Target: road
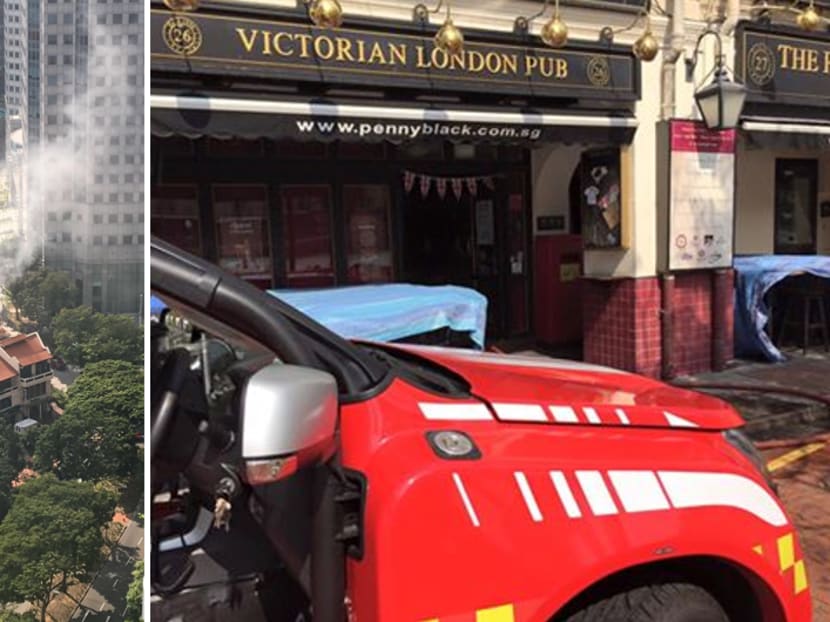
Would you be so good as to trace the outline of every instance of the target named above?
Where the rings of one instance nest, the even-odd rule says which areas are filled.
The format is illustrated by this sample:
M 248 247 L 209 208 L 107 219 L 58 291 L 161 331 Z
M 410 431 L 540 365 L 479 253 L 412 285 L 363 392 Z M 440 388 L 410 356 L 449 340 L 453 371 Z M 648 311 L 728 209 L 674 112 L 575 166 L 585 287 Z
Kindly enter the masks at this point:
M 132 580 L 132 570 L 135 563 L 142 555 L 144 531 L 142 526 L 132 520 L 128 523 L 119 540 L 114 559 L 109 559 L 103 563 L 90 588 L 71 619 L 83 622 L 121 622 L 124 618 L 127 591 Z

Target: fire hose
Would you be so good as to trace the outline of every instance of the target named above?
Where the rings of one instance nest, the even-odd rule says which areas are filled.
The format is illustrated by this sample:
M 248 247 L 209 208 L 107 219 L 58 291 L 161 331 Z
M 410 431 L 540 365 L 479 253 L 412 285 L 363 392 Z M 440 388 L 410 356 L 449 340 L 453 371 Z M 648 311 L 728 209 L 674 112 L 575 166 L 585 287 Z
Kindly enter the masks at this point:
M 732 384 L 724 383 L 692 382 L 675 381 L 670 384 L 684 389 L 733 391 L 740 392 L 770 393 L 786 395 L 790 395 L 824 404 L 830 412 L 830 395 L 824 395 L 793 388 L 765 385 Z M 800 438 L 762 441 L 754 443 L 758 449 L 766 449 L 794 447 L 815 443 L 830 443 L 830 432 L 828 432 Z

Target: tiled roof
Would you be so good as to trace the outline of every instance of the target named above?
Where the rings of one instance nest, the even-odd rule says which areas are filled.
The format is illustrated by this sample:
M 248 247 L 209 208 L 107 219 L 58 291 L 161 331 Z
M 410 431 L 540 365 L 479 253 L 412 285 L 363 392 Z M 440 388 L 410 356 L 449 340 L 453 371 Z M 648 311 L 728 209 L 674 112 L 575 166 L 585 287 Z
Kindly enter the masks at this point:
M 15 377 L 17 374 L 16 370 L 8 363 L 0 357 L 0 382 L 2 382 Z
M 48 360 L 52 358 L 51 354 L 37 333 L 27 335 L 19 335 L 0 341 L 0 347 L 4 350 L 11 356 L 17 359 L 22 367 Z

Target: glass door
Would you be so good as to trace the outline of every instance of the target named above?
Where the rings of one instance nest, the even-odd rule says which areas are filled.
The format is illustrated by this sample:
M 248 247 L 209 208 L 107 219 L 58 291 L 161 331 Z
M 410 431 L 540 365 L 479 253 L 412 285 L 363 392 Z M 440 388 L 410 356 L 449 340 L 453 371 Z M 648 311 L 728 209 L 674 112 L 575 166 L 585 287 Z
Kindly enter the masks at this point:
M 216 236 L 218 255 L 218 264 L 223 268 L 263 289 L 271 288 L 272 284 L 272 264 L 267 186 L 260 184 L 213 184 L 212 190 L 213 211 L 216 229 Z
M 816 159 L 777 159 L 775 175 L 775 254 L 816 254 L 816 224 L 817 184 L 818 169 Z
M 281 187 L 283 232 L 283 243 L 285 251 L 285 270 L 288 288 L 327 287 L 334 286 L 336 281 L 333 245 L 333 232 L 331 187 L 327 185 L 286 185 Z

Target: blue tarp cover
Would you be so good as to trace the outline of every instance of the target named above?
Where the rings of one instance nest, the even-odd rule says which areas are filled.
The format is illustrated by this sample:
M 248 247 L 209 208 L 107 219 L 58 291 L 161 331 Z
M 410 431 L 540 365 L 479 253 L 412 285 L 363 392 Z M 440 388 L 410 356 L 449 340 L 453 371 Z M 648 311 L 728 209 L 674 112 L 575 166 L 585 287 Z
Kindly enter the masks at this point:
M 735 257 L 734 266 L 736 272 L 735 295 L 735 345 L 736 355 L 744 357 L 763 356 L 772 361 L 781 361 L 786 358 L 773 344 L 764 329 L 769 319 L 769 310 L 764 300 L 764 295 L 778 282 L 789 276 L 800 273 L 807 273 L 830 279 L 830 257 L 824 256 L 759 255 L 755 256 Z
M 383 342 L 397 340 L 443 328 L 459 332 L 469 332 L 471 338 L 480 348 L 484 348 L 487 299 L 475 290 L 457 286 L 429 286 L 395 283 L 312 290 L 268 290 L 269 294 L 279 298 L 343 337 Z

